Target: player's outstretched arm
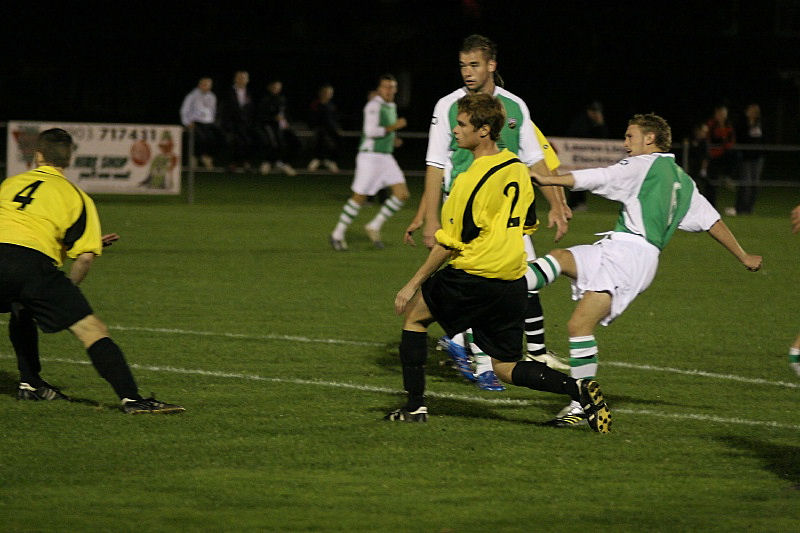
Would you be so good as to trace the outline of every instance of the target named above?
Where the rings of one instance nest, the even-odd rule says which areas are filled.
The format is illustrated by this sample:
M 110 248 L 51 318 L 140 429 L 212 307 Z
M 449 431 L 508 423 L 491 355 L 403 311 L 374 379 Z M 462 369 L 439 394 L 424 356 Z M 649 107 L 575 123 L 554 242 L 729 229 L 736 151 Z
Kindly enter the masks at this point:
M 757 271 L 761 268 L 762 262 L 762 256 L 747 253 L 740 245 L 733 234 L 724 222 L 720 218 L 708 231 L 709 234 L 736 257 L 749 271 Z

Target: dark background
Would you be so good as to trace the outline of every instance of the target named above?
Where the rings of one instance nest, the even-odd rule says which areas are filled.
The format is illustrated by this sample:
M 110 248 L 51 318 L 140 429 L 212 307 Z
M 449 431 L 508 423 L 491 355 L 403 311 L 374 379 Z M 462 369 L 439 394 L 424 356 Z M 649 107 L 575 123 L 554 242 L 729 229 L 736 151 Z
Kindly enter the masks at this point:
M 2 78 L 0 85 L 0 119 L 165 123 L 179 123 L 178 107 L 201 75 L 211 75 L 217 91 L 230 83 L 235 69 L 249 70 L 255 95 L 262 94 L 270 77 L 282 78 L 293 121 L 301 121 L 319 83 L 329 80 L 336 88 L 335 98 L 346 129 L 360 129 L 360 111 L 378 73 L 393 72 L 402 84 L 398 102 L 413 131 L 426 131 L 435 100 L 460 86 L 457 52 L 464 37 L 472 32 L 487 35 L 499 44 L 498 66 L 508 89 L 525 99 L 536 122 L 547 135 L 560 135 L 589 99 L 602 100 L 612 135 L 622 135 L 628 117 L 635 112 L 657 112 L 671 122 L 676 140 L 686 135 L 694 122 L 708 118 L 715 102 L 727 100 L 734 116 L 751 100 L 762 103 L 769 142 L 800 143 L 800 4 L 791 0 L 695 2 L 508 2 L 483 0 L 429 1 L 376 0 L 372 2 L 179 2 L 72 3 L 6 7 L 4 15 Z

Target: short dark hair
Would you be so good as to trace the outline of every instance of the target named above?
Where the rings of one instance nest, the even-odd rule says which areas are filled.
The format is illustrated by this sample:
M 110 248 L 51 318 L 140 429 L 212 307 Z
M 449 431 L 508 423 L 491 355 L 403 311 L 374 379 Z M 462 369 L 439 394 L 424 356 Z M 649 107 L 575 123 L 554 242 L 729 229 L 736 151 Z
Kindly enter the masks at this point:
M 672 143 L 671 128 L 665 119 L 654 113 L 636 114 L 628 122 L 629 125 L 636 125 L 640 127 L 643 133 L 653 133 L 655 137 L 654 141 L 656 146 L 662 151 L 667 151 L 671 149 Z
M 467 114 L 471 125 L 476 129 L 480 128 L 484 125 L 488 125 L 490 129 L 490 137 L 494 142 L 498 139 L 505 122 L 506 115 L 504 107 L 498 99 L 490 95 L 483 93 L 469 93 L 458 100 L 458 112 Z
M 396 82 L 398 82 L 396 78 L 393 74 L 389 73 L 383 73 L 385 74 L 381 74 L 378 78 L 378 84 L 376 85 L 380 86 L 381 82 L 385 80 Z
M 74 146 L 72 137 L 68 132 L 60 128 L 53 128 L 43 131 L 38 135 L 36 143 L 35 150 L 41 153 L 45 163 L 57 167 L 65 168 L 69 165 Z
M 483 52 L 486 59 L 488 60 L 497 61 L 497 45 L 487 37 L 477 34 L 473 34 L 464 39 L 460 52 L 467 53 L 475 50 L 479 50 Z

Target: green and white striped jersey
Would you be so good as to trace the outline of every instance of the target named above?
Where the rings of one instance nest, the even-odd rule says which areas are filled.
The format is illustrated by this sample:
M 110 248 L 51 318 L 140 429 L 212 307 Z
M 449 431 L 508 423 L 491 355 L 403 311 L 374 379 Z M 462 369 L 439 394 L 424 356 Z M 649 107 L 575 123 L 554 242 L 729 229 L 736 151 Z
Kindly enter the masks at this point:
M 459 174 L 467 170 L 473 161 L 473 154 L 468 150 L 459 148 L 453 135 L 453 129 L 456 125 L 457 101 L 468 93 L 467 89 L 462 87 L 440 99 L 435 106 L 430 128 L 426 160 L 426 165 L 444 169 L 443 191 L 448 194 L 452 187 L 452 180 Z M 537 140 L 528 108 L 522 99 L 500 87 L 496 87 L 493 95 L 501 101 L 506 111 L 506 122 L 497 143 L 501 150 L 505 148 L 514 153 L 526 166 L 530 166 L 543 159 L 544 155 Z
M 603 197 L 623 203 L 614 231 L 639 235 L 661 250 L 666 246 L 676 229 L 692 232 L 706 231 L 722 217 L 699 192 L 695 184 L 686 172 L 676 164 L 674 154 L 655 153 L 626 158 L 609 167 L 573 171 L 575 190 L 586 190 Z
M 387 132 L 386 127 L 394 124 L 397 120 L 397 111 L 395 102 L 387 102 L 377 95 L 366 104 L 363 113 L 363 127 L 359 151 L 365 152 L 394 153 L 395 131 Z

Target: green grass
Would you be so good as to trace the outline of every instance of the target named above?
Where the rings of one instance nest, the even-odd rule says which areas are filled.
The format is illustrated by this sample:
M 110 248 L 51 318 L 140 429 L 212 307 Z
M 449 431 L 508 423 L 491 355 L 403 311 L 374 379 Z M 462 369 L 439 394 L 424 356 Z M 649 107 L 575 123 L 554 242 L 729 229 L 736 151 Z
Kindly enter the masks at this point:
M 799 379 L 788 369 L 785 353 L 800 324 L 797 308 L 800 238 L 789 233 L 788 212 L 798 201 L 796 190 L 770 190 L 761 195 L 755 216 L 726 219 L 746 249 L 766 256 L 764 272 L 750 274 L 707 235 L 679 233 L 664 253 L 656 281 L 614 324 L 597 332 L 601 353 L 600 379 L 614 414 L 613 433 L 599 436 L 586 429 L 556 430 L 539 426 L 565 404 L 561 397 L 517 388 L 500 393 L 484 392 L 464 383 L 433 349 L 429 362 L 430 422 L 426 425 L 385 424 L 380 417 L 403 401 L 397 351 L 401 322 L 393 313 L 393 296 L 424 259 L 425 249 L 405 247 L 398 242 L 419 196 L 422 180 L 409 181 L 414 197 L 404 211 L 385 225 L 386 250 L 374 251 L 360 229 L 376 210 L 368 206 L 351 229 L 349 253 L 333 253 L 326 239 L 348 194 L 349 177 L 200 176 L 194 206 L 179 198 L 97 197 L 104 229 L 123 236 L 97 263 L 82 287 L 133 365 L 142 391 L 188 407 L 182 416 L 128 417 L 118 412 L 111 388 L 97 376 L 77 342 L 67 333 L 41 336 L 45 378 L 84 402 L 43 404 L 15 401 L 16 371 L 12 348 L 4 335 L 0 342 L 0 531 L 502 531 L 797 531 L 800 527 L 800 424 L 796 416 Z M 567 281 L 561 280 L 542 292 L 549 347 L 567 353 L 566 322 L 572 309 Z M 593 233 L 610 229 L 616 216 L 613 204 L 592 198 L 589 212 L 578 214 L 561 246 L 593 242 Z M 543 229 L 536 239 L 540 254 L 552 247 L 552 230 Z M 430 343 L 442 330 L 433 325 Z

